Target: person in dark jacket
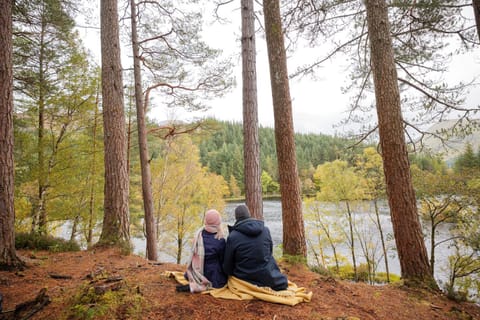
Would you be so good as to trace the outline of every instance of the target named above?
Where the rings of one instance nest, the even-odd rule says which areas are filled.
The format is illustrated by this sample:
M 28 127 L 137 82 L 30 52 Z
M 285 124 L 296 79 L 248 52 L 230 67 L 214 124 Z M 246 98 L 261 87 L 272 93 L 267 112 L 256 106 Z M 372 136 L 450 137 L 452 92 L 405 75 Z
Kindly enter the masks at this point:
M 204 249 L 204 275 L 212 284 L 212 288 L 222 288 L 227 282 L 227 277 L 223 271 L 222 264 L 223 264 L 224 254 L 226 243 L 223 233 L 221 230 L 221 218 L 219 213 L 215 209 L 207 212 L 205 220 L 205 226 L 202 234 Z M 212 213 L 209 216 L 208 213 Z
M 204 222 L 204 226 L 198 230 L 194 238 L 192 249 L 192 254 L 189 262 L 187 266 L 187 270 L 185 276 L 190 284 L 182 286 L 177 286 L 177 291 L 201 292 L 213 288 L 222 288 L 227 282 L 227 277 L 223 271 L 222 266 L 224 255 L 225 245 L 225 241 L 221 226 L 221 217 L 218 211 L 213 209 L 206 212 Z
M 251 218 L 248 207 L 244 205 L 240 205 L 235 210 L 235 217 L 236 221 L 234 225 L 229 227 L 229 235 L 227 239 L 223 264 L 223 270 L 227 276 L 234 276 L 240 279 L 262 287 L 269 287 L 277 291 L 286 289 L 288 286 L 288 281 L 286 275 L 282 274 L 272 254 L 273 248 L 273 244 L 269 229 L 265 227 L 263 221 Z

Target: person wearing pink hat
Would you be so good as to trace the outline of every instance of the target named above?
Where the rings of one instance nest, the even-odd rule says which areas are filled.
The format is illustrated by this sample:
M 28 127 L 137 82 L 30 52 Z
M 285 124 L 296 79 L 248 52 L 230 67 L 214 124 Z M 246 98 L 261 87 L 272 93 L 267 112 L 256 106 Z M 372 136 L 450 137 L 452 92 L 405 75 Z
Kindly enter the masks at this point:
M 212 288 L 222 288 L 227 282 L 227 278 L 222 268 L 224 254 L 226 241 L 225 241 L 221 225 L 222 221 L 218 210 L 211 209 L 206 212 L 204 222 L 204 226 L 197 231 L 194 238 L 192 246 L 192 252 L 185 275 L 190 284 L 183 286 L 177 286 L 177 291 L 184 292 L 190 291 L 192 293 L 205 291 Z

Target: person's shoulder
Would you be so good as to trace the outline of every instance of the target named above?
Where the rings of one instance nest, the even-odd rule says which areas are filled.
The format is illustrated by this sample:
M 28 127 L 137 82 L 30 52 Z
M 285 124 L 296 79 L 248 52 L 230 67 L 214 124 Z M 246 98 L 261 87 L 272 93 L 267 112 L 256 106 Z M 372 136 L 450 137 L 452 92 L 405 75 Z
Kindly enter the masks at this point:
M 230 240 L 237 238 L 242 235 L 241 234 L 238 230 L 237 230 L 232 227 L 231 228 L 229 231 L 228 236 L 226 239 L 227 243 Z M 229 227 L 230 229 L 230 226 Z
M 203 237 L 210 237 L 214 235 L 214 234 L 207 231 L 208 230 L 203 229 L 201 232 Z
M 231 228 L 229 225 L 229 231 L 227 239 L 231 237 L 239 234 L 239 231 L 234 228 L 233 225 Z

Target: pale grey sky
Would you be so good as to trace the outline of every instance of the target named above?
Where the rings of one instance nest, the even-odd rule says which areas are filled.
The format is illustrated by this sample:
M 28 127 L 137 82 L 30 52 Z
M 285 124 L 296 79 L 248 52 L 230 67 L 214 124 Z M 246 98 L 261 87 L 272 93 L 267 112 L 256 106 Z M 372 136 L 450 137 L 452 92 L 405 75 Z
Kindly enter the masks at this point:
M 349 77 L 347 69 L 348 65 L 342 56 L 331 61 L 324 63 L 318 71 L 316 80 L 307 77 L 299 80 L 293 79 L 290 83 L 294 128 L 296 132 L 333 134 L 347 131 L 352 128 L 338 126 L 339 122 L 346 117 L 350 98 L 349 94 L 343 94 L 341 88 L 348 85 Z M 218 119 L 225 120 L 242 121 L 242 96 L 241 63 L 240 56 L 236 61 L 235 74 L 238 86 L 224 97 L 211 101 L 211 109 L 201 113 L 188 114 L 179 110 L 172 112 L 160 107 L 152 110 L 151 115 L 158 118 L 174 117 L 184 119 L 191 119 L 195 117 L 213 116 Z M 257 56 L 257 73 L 259 120 L 261 125 L 273 127 L 274 121 L 269 75 L 267 51 L 264 37 L 256 36 Z M 230 15 L 231 25 L 220 25 L 206 26 L 204 32 L 205 38 L 211 46 L 222 49 L 228 54 L 232 53 L 236 54 L 241 51 L 239 38 L 240 32 L 240 12 L 234 9 L 224 10 L 220 13 Z M 452 83 L 462 81 L 467 82 L 480 75 L 480 52 L 476 50 L 465 55 L 455 57 L 450 67 L 451 72 L 444 77 Z M 318 49 L 306 48 L 298 51 L 288 62 L 288 69 L 291 74 L 298 66 L 315 59 L 311 55 L 320 56 Z M 480 105 L 480 87 L 477 87 L 468 97 L 467 103 Z
M 317 80 L 306 78 L 299 80 L 293 79 L 290 84 L 295 132 L 333 134 L 337 132 L 341 133 L 350 128 L 335 127 L 346 115 L 350 97 L 342 93 L 341 88 L 348 84 L 347 63 L 339 59 L 325 63 L 318 71 Z M 239 56 L 235 63 L 235 74 L 237 86 L 223 98 L 216 99 L 209 102 L 211 108 L 205 112 L 188 113 L 181 109 L 169 109 L 160 105 L 152 105 L 149 116 L 161 121 L 165 120 L 180 119 L 186 121 L 201 117 L 212 116 L 220 120 L 242 121 L 242 100 L 241 61 Z M 265 40 L 258 35 L 256 39 L 257 51 L 257 73 L 258 95 L 259 121 L 261 125 L 273 127 L 274 120 L 270 86 L 268 62 Z M 205 26 L 204 35 L 207 42 L 213 47 L 224 50 L 226 54 L 236 54 L 240 52 L 239 34 L 240 30 L 240 11 L 233 10 L 227 13 L 231 15 L 231 25 L 221 25 Z M 455 57 L 450 67 L 451 72 L 444 77 L 453 83 L 462 80 L 467 82 L 476 77 L 480 76 L 480 52 L 477 50 L 465 55 Z M 100 41 L 99 30 L 79 28 L 79 33 L 100 64 Z M 312 55 L 317 53 L 315 49 L 308 48 L 301 51 L 289 59 L 288 64 L 289 72 L 294 71 L 298 65 L 305 63 Z M 467 100 L 467 104 L 480 104 L 480 88 L 476 87 L 470 94 Z M 124 66 L 129 65 L 130 47 L 123 48 L 122 57 Z M 98 10 L 92 10 L 90 21 L 99 23 Z

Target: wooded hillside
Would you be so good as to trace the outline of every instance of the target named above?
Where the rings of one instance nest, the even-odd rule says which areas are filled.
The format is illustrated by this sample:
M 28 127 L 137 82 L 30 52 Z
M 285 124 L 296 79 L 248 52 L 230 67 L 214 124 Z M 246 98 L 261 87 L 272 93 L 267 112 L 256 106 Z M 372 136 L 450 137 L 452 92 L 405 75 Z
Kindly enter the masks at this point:
M 242 191 L 244 190 L 243 161 L 243 132 L 241 123 L 235 122 L 216 121 L 214 127 L 213 132 L 199 141 L 200 157 L 202 165 L 208 167 L 210 171 L 222 176 L 227 182 L 231 182 L 233 177 Z M 310 194 L 315 191 L 312 189 L 313 173 L 317 165 L 336 160 L 343 160 L 353 163 L 355 156 L 361 152 L 365 145 L 356 145 L 355 140 L 342 137 L 319 134 L 309 134 L 295 133 L 295 139 L 298 169 L 300 174 L 304 194 Z M 275 146 L 274 129 L 260 126 L 259 131 L 261 167 L 265 174 L 264 179 L 271 178 L 273 182 L 278 183 L 278 167 Z M 278 189 L 264 192 L 268 193 L 278 193 Z

